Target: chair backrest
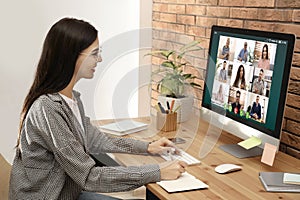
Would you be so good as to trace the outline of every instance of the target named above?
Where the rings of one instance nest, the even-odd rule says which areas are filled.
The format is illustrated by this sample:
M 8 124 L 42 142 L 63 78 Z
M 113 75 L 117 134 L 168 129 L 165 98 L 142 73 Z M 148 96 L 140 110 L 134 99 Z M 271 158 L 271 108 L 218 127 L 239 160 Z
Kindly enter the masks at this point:
M 9 182 L 10 178 L 11 166 L 2 155 L 1 153 L 0 156 L 0 199 L 3 200 L 8 200 Z

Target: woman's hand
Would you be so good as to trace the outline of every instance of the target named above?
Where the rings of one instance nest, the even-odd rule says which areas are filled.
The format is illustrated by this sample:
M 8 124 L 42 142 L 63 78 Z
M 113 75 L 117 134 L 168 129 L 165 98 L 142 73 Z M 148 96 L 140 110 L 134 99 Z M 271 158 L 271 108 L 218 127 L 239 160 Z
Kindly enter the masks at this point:
M 160 164 L 159 167 L 160 165 L 161 180 L 171 180 L 179 178 L 183 172 L 184 173 L 186 170 L 184 169 L 188 166 L 185 162 L 181 161 L 172 161 L 170 162 L 165 162 Z
M 151 154 L 165 154 L 170 152 L 173 153 L 173 152 L 178 154 L 179 154 L 179 151 L 177 147 L 176 147 L 174 143 L 167 139 L 167 138 L 164 137 L 156 141 L 149 144 L 148 148 L 148 152 Z M 175 152 L 174 151 L 175 148 Z

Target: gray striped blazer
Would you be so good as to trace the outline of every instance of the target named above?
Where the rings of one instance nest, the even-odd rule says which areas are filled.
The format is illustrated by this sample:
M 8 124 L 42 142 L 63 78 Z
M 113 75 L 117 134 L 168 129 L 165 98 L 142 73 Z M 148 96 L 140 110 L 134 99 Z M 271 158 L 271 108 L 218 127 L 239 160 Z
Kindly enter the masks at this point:
M 21 144 L 20 149 L 17 149 L 12 168 L 10 183 L 10 199 L 73 199 L 77 199 L 82 190 L 97 192 L 111 192 L 131 190 L 150 182 L 155 182 L 160 180 L 160 173 L 158 164 L 148 165 L 124 167 L 95 167 L 95 162 L 89 155 L 90 152 L 117 152 L 143 154 L 147 153 L 148 143 L 131 139 L 109 137 L 109 136 L 101 132 L 95 127 L 91 125 L 89 118 L 85 116 L 83 106 L 78 92 L 74 91 L 74 96 L 78 104 L 84 127 L 83 131 L 77 119 L 67 104 L 59 94 L 49 94 L 40 96 L 32 105 L 25 119 L 24 127 L 22 127 Z

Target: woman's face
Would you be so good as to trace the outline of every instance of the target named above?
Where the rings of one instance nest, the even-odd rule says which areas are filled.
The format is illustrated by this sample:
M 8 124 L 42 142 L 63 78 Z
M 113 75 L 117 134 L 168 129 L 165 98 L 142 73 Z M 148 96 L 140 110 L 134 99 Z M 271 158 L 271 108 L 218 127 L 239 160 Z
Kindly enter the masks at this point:
M 263 53 L 263 58 L 265 59 L 267 55 L 267 50 L 265 46 L 263 49 L 262 55 Z
M 78 80 L 82 78 L 86 78 L 89 79 L 93 78 L 96 66 L 97 66 L 97 63 L 102 61 L 102 57 L 101 59 L 98 37 L 90 46 L 82 51 L 78 57 L 76 63 L 74 75 L 76 76 L 76 80 Z
M 242 78 L 244 73 L 244 68 L 242 67 L 241 66 L 240 71 L 239 75 L 240 73 L 240 78 Z

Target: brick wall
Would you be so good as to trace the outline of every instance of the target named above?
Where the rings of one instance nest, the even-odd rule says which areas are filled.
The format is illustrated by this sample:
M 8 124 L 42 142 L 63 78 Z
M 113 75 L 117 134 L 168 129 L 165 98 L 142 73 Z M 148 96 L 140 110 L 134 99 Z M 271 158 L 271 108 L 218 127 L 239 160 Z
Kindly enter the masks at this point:
M 189 60 L 198 67 L 196 71 L 192 69 L 184 69 L 187 71 L 191 71 L 199 76 L 197 82 L 203 85 L 206 71 L 206 61 L 208 50 L 211 27 L 213 25 L 219 25 L 233 27 L 263 30 L 276 32 L 293 33 L 297 36 L 295 46 L 286 105 L 285 108 L 284 123 L 282 131 L 280 150 L 300 159 L 300 1 L 298 0 L 234 0 L 153 0 L 153 49 L 170 48 L 175 48 L 188 41 L 202 39 L 201 46 L 205 48 L 202 52 L 198 52 L 197 55 L 193 54 L 189 55 Z M 155 82 L 161 77 L 154 76 L 152 90 L 152 106 L 155 105 L 158 93 Z M 200 109 L 202 94 L 202 90 L 195 90 L 195 97 L 194 106 Z M 152 57 L 153 71 L 159 67 L 160 61 L 158 57 Z

